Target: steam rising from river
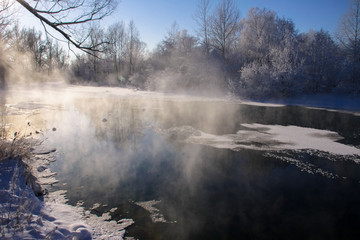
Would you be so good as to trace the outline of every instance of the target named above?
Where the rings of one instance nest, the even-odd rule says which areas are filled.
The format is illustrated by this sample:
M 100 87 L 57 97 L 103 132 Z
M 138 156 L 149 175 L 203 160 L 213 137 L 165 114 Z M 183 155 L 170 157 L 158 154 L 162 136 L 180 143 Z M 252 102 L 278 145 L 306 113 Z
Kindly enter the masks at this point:
M 171 145 L 176 142 L 199 144 L 238 151 L 242 149 L 249 149 L 267 151 L 311 149 L 341 155 L 360 155 L 359 148 L 337 142 L 343 138 L 335 131 L 323 130 L 293 126 L 283 126 L 270 124 L 276 119 L 282 119 L 287 112 L 281 113 L 285 107 L 280 105 L 264 106 L 255 106 L 222 99 L 189 97 L 178 95 L 171 95 L 114 88 L 101 88 L 68 86 L 58 82 L 43 85 L 41 89 L 34 91 L 18 88 L 10 89 L 6 101 L 8 121 L 13 123 L 8 127 L 8 132 L 22 132 L 26 135 L 37 134 L 48 139 L 45 143 L 61 146 L 66 153 L 62 162 L 64 168 L 79 171 L 81 176 L 104 176 L 106 182 L 95 182 L 91 185 L 96 189 L 105 184 L 111 189 L 115 189 L 116 184 L 122 179 L 129 178 L 129 171 L 133 167 L 133 163 L 144 156 L 151 156 L 155 168 L 160 166 L 161 162 L 156 163 L 158 155 L 169 154 L 176 149 Z M 85 179 L 74 179 L 72 185 L 81 188 L 82 183 Z M 187 165 L 182 167 L 187 171 L 191 171 L 192 164 L 190 160 Z M 197 156 L 191 153 L 191 159 L 196 162 Z M 256 119 L 259 123 L 253 124 L 251 119 Z M 85 181 L 91 181 L 91 177 L 87 177 Z M 138 177 L 134 175 L 133 180 Z
M 241 188 L 249 192 L 254 192 L 249 184 L 252 180 L 263 177 L 271 174 L 273 168 L 277 169 L 289 165 L 306 172 L 307 175 L 315 175 L 322 179 L 333 178 L 338 180 L 345 178 L 360 180 L 356 171 L 343 171 L 343 164 L 350 168 L 357 168 L 360 161 L 360 147 L 358 115 L 278 105 L 259 105 L 221 99 L 155 93 L 116 88 L 68 86 L 60 82 L 43 84 L 41 88 L 34 90 L 10 87 L 5 95 L 1 95 L 8 132 L 21 132 L 44 140 L 43 144 L 56 148 L 56 161 L 52 165 L 52 170 L 58 172 L 57 178 L 59 182 L 54 188 L 67 191 L 69 202 L 74 205 L 80 201 L 84 202 L 84 207 L 88 209 L 100 202 L 102 206 L 109 204 L 107 211 L 114 208 L 119 208 L 112 215 L 115 219 L 117 214 L 127 218 L 133 218 L 123 214 L 133 211 L 134 206 L 143 208 L 149 221 L 157 222 L 160 218 L 163 223 L 186 228 L 190 232 L 195 229 L 201 229 L 204 218 L 192 216 L 183 221 L 179 216 L 178 204 L 185 202 L 192 207 L 203 200 L 202 197 L 217 197 L 218 192 L 225 191 L 212 186 L 227 186 L 227 180 L 234 182 L 241 176 L 241 181 L 235 184 L 236 188 L 230 191 L 237 191 Z M 259 200 L 264 192 L 258 191 L 250 196 Z M 264 209 L 253 210 L 257 213 L 268 210 Z M 195 197 L 190 200 L 183 200 L 189 196 Z

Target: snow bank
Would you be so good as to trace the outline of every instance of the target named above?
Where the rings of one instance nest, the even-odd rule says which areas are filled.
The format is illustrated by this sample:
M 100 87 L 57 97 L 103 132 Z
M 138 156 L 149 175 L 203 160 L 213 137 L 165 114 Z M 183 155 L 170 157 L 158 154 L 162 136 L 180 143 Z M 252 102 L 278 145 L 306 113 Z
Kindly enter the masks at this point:
M 312 95 L 298 95 L 298 96 L 281 99 L 276 99 L 268 100 L 267 103 L 281 104 L 290 105 L 297 105 L 311 107 L 326 109 L 346 110 L 360 112 L 360 96 L 345 95 L 335 94 L 314 94 Z
M 253 106 L 266 107 L 282 107 L 286 106 L 286 105 L 278 103 L 270 103 L 262 102 L 246 101 L 241 101 L 238 103 L 245 105 Z
M 114 221 L 110 221 L 110 213 L 106 213 L 99 217 L 90 213 L 81 206 L 71 206 L 66 204 L 67 200 L 65 195 L 66 191 L 60 191 L 49 193 L 45 191 L 38 191 L 38 195 L 45 193 L 42 200 L 36 196 L 31 186 L 35 184 L 50 185 L 56 182 L 55 174 L 50 171 L 47 166 L 52 159 L 51 155 L 43 153 L 49 151 L 37 150 L 43 155 L 35 155 L 31 162 L 26 163 L 20 160 L 12 159 L 8 159 L 0 162 L 0 238 L 3 239 L 123 239 L 125 234 L 125 228 L 134 223 L 132 219 L 123 219 L 118 222 Z

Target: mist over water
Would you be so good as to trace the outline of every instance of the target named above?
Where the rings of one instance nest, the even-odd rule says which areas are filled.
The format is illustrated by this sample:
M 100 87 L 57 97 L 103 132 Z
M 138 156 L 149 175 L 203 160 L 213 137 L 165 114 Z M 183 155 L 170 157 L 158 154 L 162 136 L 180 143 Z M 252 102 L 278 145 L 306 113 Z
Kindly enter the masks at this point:
M 87 36 L 85 29 L 77 33 L 87 37 L 80 45 L 90 42 L 95 51 L 90 54 L 71 57 L 71 48 L 65 48 L 49 36 L 14 23 L 2 28 L 0 46 L 0 137 L 13 142 L 16 137 L 35 138 L 44 148 L 55 149 L 55 161 L 48 166 L 57 178 L 46 186 L 50 192 L 64 191 L 69 204 L 83 207 L 93 214 L 108 216 L 121 225 L 135 223 L 126 229 L 126 235 L 133 239 L 358 239 L 360 214 L 360 113 L 292 106 L 264 104 L 240 101 L 229 96 L 239 96 L 253 99 L 286 98 L 308 94 L 349 94 L 358 95 L 360 83 L 356 74 L 360 72 L 357 53 L 349 51 L 354 43 L 345 30 L 341 33 L 343 46 L 324 30 L 298 33 L 294 22 L 266 9 L 251 8 L 242 20 L 234 1 L 222 1 L 222 4 L 210 6 L 208 1 L 200 1 L 199 7 L 193 18 L 200 26 L 197 38 L 174 23 L 168 33 L 153 52 L 148 53 L 133 20 L 127 27 L 122 21 L 106 28 L 93 24 Z M 73 86 L 65 83 L 112 87 Z M 74 9 L 61 7 L 60 13 L 65 13 Z M 98 12 L 78 18 L 89 16 L 96 18 Z M 49 10 L 56 10 L 57 1 Z
M 127 236 L 143 239 L 225 239 L 251 238 L 304 239 L 314 237 L 333 239 L 355 239 L 359 233 L 357 226 L 360 215 L 360 208 L 357 203 L 360 198 L 360 157 L 346 150 L 360 151 L 360 117 L 351 113 L 312 109 L 294 106 L 259 106 L 221 99 L 179 96 L 112 88 L 77 87 L 52 84 L 44 86 L 41 90 L 10 89 L 1 99 L 9 132 L 16 131 L 43 139 L 43 144 L 56 147 L 56 162 L 52 163 L 51 169 L 56 172 L 59 183 L 52 187 L 50 191 L 66 190 L 69 203 L 74 205 L 81 201 L 86 208 L 99 215 L 112 209 L 111 216 L 116 220 L 131 218 L 136 223 L 127 230 Z M 282 129 L 296 129 L 310 132 L 307 139 L 334 144 L 339 147 L 338 153 L 319 151 L 315 143 L 312 149 L 288 147 L 296 144 L 295 139 L 284 140 Z M 286 146 L 279 149 L 275 146 Z M 213 138 L 210 142 L 208 136 Z

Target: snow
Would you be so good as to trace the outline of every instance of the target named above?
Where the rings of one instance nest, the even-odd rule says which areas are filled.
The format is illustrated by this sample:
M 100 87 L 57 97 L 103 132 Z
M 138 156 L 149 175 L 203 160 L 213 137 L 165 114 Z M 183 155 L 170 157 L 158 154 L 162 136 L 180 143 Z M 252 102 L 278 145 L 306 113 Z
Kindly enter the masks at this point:
M 270 134 L 274 140 L 281 143 L 281 148 L 286 149 L 310 149 L 322 151 L 331 153 L 339 155 L 360 155 L 360 149 L 337 142 L 335 141 L 343 139 L 338 133 L 330 131 L 294 126 L 269 125 L 255 124 L 243 124 L 243 126 L 257 130 L 266 128 L 265 134 Z
M 336 141 L 343 139 L 338 133 L 330 131 L 294 126 L 268 125 L 258 124 L 242 124 L 243 127 L 248 128 L 245 130 L 239 130 L 236 134 L 216 135 L 202 132 L 195 134 L 190 135 L 186 140 L 188 142 L 212 146 L 218 148 L 222 148 L 235 150 L 240 149 L 271 150 L 283 150 L 290 149 L 292 150 L 307 149 L 317 150 L 339 155 L 360 155 L 360 149 L 353 146 L 346 145 Z
M 244 105 L 256 106 L 263 107 L 282 107 L 286 106 L 286 105 L 278 103 L 270 103 L 262 102 L 246 101 L 241 101 L 240 103 Z
M 42 155 L 37 155 L 31 160 L 7 159 L 0 162 L 0 175 L 1 179 L 0 184 L 0 238 L 3 239 L 123 239 L 125 234 L 125 229 L 135 222 L 131 219 L 123 219 L 118 222 L 114 221 L 110 221 L 110 213 L 105 213 L 99 217 L 85 210 L 81 205 L 73 206 L 67 204 L 66 191 L 49 192 L 43 191 L 46 195 L 39 197 L 36 196 L 34 191 L 31 187 L 36 183 L 41 185 L 52 184 L 56 182 L 55 173 L 51 173 L 47 166 L 52 157 L 48 154 L 46 155 L 40 151 Z
M 153 223 L 173 223 L 166 220 L 163 214 L 161 214 L 159 209 L 155 207 L 154 206 L 162 202 L 160 201 L 162 200 L 155 201 L 157 200 L 149 200 L 151 201 L 135 202 L 135 204 L 141 207 L 150 213 L 150 217 Z
M 356 112 L 360 112 L 360 96 L 347 95 L 333 94 L 314 94 L 312 95 L 300 95 L 292 97 L 280 99 L 271 99 L 266 101 L 267 104 L 275 104 L 296 105 L 324 109 L 331 110 L 329 109 L 336 110 L 344 110 Z
M 320 157 L 332 162 L 350 161 L 360 165 L 360 148 L 344 144 L 337 142 L 343 138 L 338 133 L 330 131 L 294 126 L 268 125 L 253 123 L 255 124 L 241 124 L 241 129 L 233 134 L 218 135 L 206 133 L 189 126 L 177 127 L 162 131 L 164 135 L 173 139 L 190 143 L 204 145 L 222 149 L 227 149 L 235 151 L 239 151 L 243 149 L 249 149 L 261 151 L 265 157 L 275 158 L 295 166 L 301 170 L 310 174 L 317 174 L 331 179 L 340 178 L 348 178 L 349 176 L 339 174 L 328 170 L 314 162 L 306 160 L 303 156 Z

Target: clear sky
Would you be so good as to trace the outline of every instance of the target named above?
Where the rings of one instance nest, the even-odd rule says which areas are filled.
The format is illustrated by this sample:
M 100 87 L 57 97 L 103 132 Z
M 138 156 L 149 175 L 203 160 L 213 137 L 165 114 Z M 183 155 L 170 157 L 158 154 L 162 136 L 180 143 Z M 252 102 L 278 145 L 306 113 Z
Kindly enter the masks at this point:
M 197 27 L 193 17 L 196 11 L 198 0 L 119 0 L 119 4 L 115 12 L 103 22 L 104 26 L 119 21 L 124 21 L 127 25 L 131 19 L 133 20 L 140 33 L 141 40 L 147 44 L 149 50 L 152 50 L 164 37 L 170 29 L 172 24 L 176 21 L 181 29 L 187 29 L 189 33 L 195 35 L 195 31 Z M 270 10 L 274 10 L 280 17 L 288 18 L 293 20 L 297 29 L 301 32 L 308 32 L 310 29 L 317 30 L 323 29 L 333 34 L 337 27 L 341 16 L 347 12 L 350 0 L 235 0 L 238 6 L 242 18 L 246 17 L 248 10 L 252 7 L 266 8 Z M 40 22 L 28 13 L 20 10 L 22 18 L 21 23 L 26 26 L 34 26 L 42 30 Z M 211 0 L 214 7 L 222 0 Z
M 121 0 L 115 13 L 106 20 L 106 24 L 122 20 L 126 23 L 133 19 L 140 33 L 140 37 L 148 46 L 149 50 L 153 49 L 164 37 L 170 29 L 173 22 L 176 21 L 181 29 L 187 29 L 191 34 L 195 34 L 196 24 L 193 18 L 197 6 L 198 0 Z M 349 0 L 234 0 L 238 5 L 242 18 L 246 16 L 248 9 L 252 7 L 266 8 L 275 11 L 281 17 L 289 18 L 293 20 L 297 29 L 301 32 L 306 32 L 311 29 L 316 30 L 324 29 L 332 34 L 335 30 L 342 15 L 346 12 L 349 5 Z M 212 0 L 214 6 L 221 0 Z

